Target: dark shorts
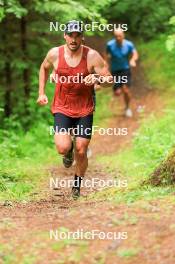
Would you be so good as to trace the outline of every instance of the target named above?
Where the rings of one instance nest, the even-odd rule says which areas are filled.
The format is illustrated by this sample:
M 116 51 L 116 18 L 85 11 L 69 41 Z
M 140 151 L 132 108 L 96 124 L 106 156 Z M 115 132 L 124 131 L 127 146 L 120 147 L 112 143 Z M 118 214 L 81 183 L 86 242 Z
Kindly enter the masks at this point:
M 129 87 L 131 84 L 131 73 L 130 69 L 127 69 L 123 70 L 112 72 L 112 75 L 115 76 L 116 80 L 115 81 L 115 85 L 114 83 L 113 89 L 114 91 L 121 88 L 123 85 L 127 85 Z
M 76 118 L 70 117 L 64 114 L 60 113 L 55 113 L 54 116 L 54 131 L 57 132 L 67 133 L 70 134 L 75 135 L 75 137 L 80 137 L 89 139 L 91 138 L 93 121 L 93 114 L 88 115 L 83 117 Z

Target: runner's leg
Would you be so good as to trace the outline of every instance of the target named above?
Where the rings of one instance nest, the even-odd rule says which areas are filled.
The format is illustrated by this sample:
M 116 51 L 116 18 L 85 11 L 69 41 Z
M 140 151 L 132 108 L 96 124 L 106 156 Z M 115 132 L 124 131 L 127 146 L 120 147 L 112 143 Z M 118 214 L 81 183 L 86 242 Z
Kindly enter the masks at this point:
M 72 128 L 73 122 L 73 118 L 67 116 L 61 113 L 57 113 L 55 114 L 54 115 L 54 120 L 55 138 L 55 143 L 58 153 L 64 155 L 63 158 L 63 163 L 66 168 L 68 168 L 72 165 L 73 161 L 73 143 L 71 137 L 70 129 Z
M 116 96 L 120 96 L 122 92 L 122 89 L 121 88 L 117 88 L 114 92 L 115 97 Z
M 80 192 L 81 182 L 82 181 L 88 166 L 87 150 L 90 142 L 92 131 L 93 118 L 93 114 L 91 114 L 84 117 L 79 118 L 76 123 L 74 127 L 79 132 L 76 134 L 75 149 L 75 155 L 76 167 L 75 174 L 74 185 L 72 189 L 72 195 L 74 199 L 76 199 L 80 196 Z
M 118 78 L 120 77 L 120 73 L 118 72 L 113 72 L 112 74 L 114 78 L 115 82 L 112 89 L 113 89 L 114 96 L 120 96 L 122 92 L 121 85 L 122 84 L 118 83 Z
M 126 108 L 127 109 L 128 109 L 130 104 L 131 98 L 131 93 L 129 88 L 125 83 L 122 87 L 123 94 L 124 96 L 124 100 Z
M 56 132 L 54 137 L 56 148 L 58 152 L 58 153 L 64 155 L 68 153 L 72 146 L 72 142 L 71 135 L 65 134 L 64 136 L 62 133 Z
M 84 177 L 86 170 L 88 166 L 87 149 L 90 142 L 90 139 L 79 137 L 76 138 L 75 152 L 76 168 L 75 174 L 80 177 Z
M 90 139 L 85 138 L 81 137 L 76 137 L 75 152 L 76 168 L 74 180 L 74 185 L 72 188 L 72 196 L 75 200 L 76 199 L 80 196 L 81 180 L 82 181 L 86 171 L 88 164 L 87 151 L 90 140 Z

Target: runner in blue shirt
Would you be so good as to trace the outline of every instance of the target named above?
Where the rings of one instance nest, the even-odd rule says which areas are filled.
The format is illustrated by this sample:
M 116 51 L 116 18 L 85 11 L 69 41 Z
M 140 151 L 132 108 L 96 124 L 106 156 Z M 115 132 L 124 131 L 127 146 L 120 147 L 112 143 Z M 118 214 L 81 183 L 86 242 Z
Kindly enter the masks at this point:
M 114 94 L 118 96 L 123 92 L 126 109 L 125 107 L 125 115 L 128 117 L 132 117 L 132 111 L 130 108 L 131 93 L 129 89 L 129 87 L 131 83 L 131 74 L 130 67 L 134 67 L 136 66 L 136 62 L 138 58 L 138 54 L 133 43 L 130 41 L 125 39 L 124 32 L 120 29 L 116 29 L 114 32 L 114 38 L 107 43 L 106 51 L 107 53 L 107 62 L 111 71 L 112 74 L 115 78 L 115 83 L 113 87 Z

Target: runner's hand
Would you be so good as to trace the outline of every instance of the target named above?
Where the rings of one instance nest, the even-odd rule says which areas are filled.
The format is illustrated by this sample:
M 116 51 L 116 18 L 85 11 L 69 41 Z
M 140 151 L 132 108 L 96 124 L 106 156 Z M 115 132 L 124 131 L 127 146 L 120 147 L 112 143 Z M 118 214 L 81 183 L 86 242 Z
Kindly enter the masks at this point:
M 85 84 L 88 86 L 90 86 L 96 83 L 98 83 L 98 81 L 97 74 L 91 74 L 87 75 L 84 79 Z
M 131 67 L 136 67 L 136 61 L 131 59 L 129 63 Z
M 101 88 L 100 84 L 95 84 L 94 88 L 96 92 L 97 91 L 102 89 Z
M 40 105 L 46 105 L 48 103 L 48 99 L 46 95 L 39 95 L 38 100 L 37 98 L 37 103 Z

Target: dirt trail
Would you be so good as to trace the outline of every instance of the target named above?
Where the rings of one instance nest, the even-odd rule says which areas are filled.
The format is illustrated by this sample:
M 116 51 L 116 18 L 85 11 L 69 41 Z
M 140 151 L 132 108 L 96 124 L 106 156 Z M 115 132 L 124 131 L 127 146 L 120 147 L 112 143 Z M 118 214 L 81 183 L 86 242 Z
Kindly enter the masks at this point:
M 53 167 L 49 169 L 48 177 L 42 188 L 40 198 L 27 203 L 16 203 L 11 207 L 0 205 L 0 244 L 3 243 L 0 247 L 0 263 L 20 264 L 31 263 L 44 264 L 57 263 L 77 263 L 88 264 L 95 263 L 116 264 L 134 263 L 148 264 L 152 263 L 157 264 L 171 264 L 175 263 L 175 254 L 172 250 L 172 246 L 175 241 L 174 224 L 175 215 L 169 207 L 164 208 L 160 201 L 150 203 L 142 201 L 138 206 L 126 205 L 118 205 L 114 202 L 107 202 L 104 195 L 102 199 L 95 200 L 89 199 L 89 195 L 100 191 L 96 188 L 82 188 L 82 194 L 83 198 L 75 202 L 70 195 L 70 189 L 61 188 L 63 189 L 51 190 L 49 187 L 49 181 L 50 177 L 62 179 L 68 179 L 72 178 L 73 172 L 73 168 L 67 170 L 62 166 L 58 167 Z M 122 149 L 130 143 L 142 117 L 137 111 L 138 104 L 144 106 L 144 115 L 148 115 L 152 110 L 159 112 L 162 106 L 162 101 L 156 93 L 151 91 L 145 84 L 141 67 L 138 67 L 139 76 L 135 81 L 135 86 L 137 97 L 135 96 L 133 101 L 134 117 L 131 119 L 124 118 L 115 108 L 116 100 L 111 100 L 111 111 L 113 111 L 113 117 L 110 121 L 110 127 L 128 127 L 128 135 L 115 137 L 94 135 L 91 145 L 93 151 L 93 155 L 89 162 L 89 167 L 86 175 L 86 179 L 99 178 L 104 179 L 113 179 L 115 176 L 120 177 L 120 171 L 112 171 L 107 173 L 108 168 L 97 163 L 96 157 L 99 153 L 109 155 Z M 70 240 L 58 241 L 49 237 L 50 230 L 55 230 L 61 227 L 69 229 L 69 231 L 81 230 L 86 231 L 99 230 L 105 233 L 110 232 L 117 232 L 119 237 L 122 232 L 127 232 L 128 239 L 124 240 L 120 238 L 116 240 L 102 240 L 98 239 L 83 241 L 74 241 Z

